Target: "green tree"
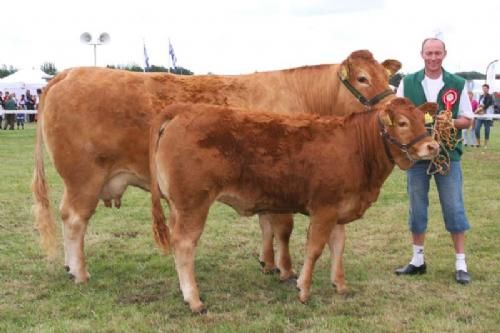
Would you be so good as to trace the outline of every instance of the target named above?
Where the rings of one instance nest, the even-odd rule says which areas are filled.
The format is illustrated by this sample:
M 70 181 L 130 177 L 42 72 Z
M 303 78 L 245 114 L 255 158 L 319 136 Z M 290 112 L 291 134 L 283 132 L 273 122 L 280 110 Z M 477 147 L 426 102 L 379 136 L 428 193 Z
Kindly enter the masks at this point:
M 173 67 L 167 68 L 163 66 L 158 66 L 153 64 L 153 65 L 146 69 L 146 72 L 169 72 L 174 74 L 183 75 L 193 75 L 194 73 L 188 69 L 183 67 L 171 68 Z M 108 68 L 125 70 L 137 72 L 143 72 L 144 68 L 136 64 L 131 64 L 123 65 L 117 64 L 119 65 L 107 65 L 106 67 Z
M 8 66 L 4 64 L 0 67 L 0 78 L 2 78 L 10 75 L 18 71 L 17 70 L 17 69 L 12 66 L 13 65 Z
M 50 62 L 44 62 L 40 67 L 41 70 L 46 73 L 50 75 L 56 75 L 58 72 L 57 68 L 56 68 L 54 63 Z

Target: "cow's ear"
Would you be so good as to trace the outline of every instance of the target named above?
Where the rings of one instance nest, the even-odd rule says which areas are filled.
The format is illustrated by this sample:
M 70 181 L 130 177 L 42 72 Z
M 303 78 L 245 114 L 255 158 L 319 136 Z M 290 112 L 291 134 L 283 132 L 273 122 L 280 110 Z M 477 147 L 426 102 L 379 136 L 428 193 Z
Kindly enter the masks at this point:
M 398 60 L 390 59 L 386 59 L 382 64 L 382 66 L 386 69 L 389 76 L 390 77 L 391 77 L 395 74 L 401 69 L 402 65 Z
M 418 109 L 425 113 L 429 113 L 433 117 L 436 113 L 439 107 L 437 103 L 432 102 L 428 102 L 419 106 Z

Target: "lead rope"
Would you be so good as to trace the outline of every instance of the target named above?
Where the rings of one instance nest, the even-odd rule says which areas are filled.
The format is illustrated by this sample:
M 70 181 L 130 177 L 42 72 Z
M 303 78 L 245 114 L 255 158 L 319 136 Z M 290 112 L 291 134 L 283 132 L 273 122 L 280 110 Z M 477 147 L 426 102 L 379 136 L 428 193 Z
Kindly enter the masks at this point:
M 448 151 L 451 151 L 455 149 L 461 140 L 462 139 L 457 139 L 458 130 L 454 126 L 451 112 L 446 110 L 442 113 L 445 117 L 443 120 L 437 121 L 433 124 L 434 138 L 439 144 L 440 148 L 439 154 L 430 162 L 427 171 L 428 176 L 436 174 L 447 175 L 450 170 L 450 157 Z

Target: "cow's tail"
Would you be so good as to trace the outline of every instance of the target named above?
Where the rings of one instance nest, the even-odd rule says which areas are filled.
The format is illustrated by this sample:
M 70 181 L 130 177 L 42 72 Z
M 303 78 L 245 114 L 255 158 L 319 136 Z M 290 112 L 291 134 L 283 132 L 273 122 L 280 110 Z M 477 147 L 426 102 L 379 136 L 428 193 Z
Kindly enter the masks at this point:
M 153 222 L 152 226 L 154 239 L 157 245 L 164 254 L 169 254 L 170 250 L 170 231 L 166 223 L 166 219 L 164 213 L 161 203 L 162 194 L 158 184 L 156 160 L 155 157 L 158 146 L 158 143 L 166 125 L 176 114 L 170 107 L 169 110 L 163 112 L 156 116 L 152 123 L 150 130 L 150 140 L 149 155 L 150 175 L 151 181 L 150 186 L 152 205 L 152 214 Z
M 35 221 L 35 226 L 40 234 L 40 240 L 41 246 L 49 259 L 53 259 L 57 256 L 56 229 L 55 220 L 48 193 L 48 186 L 45 173 L 44 166 L 43 137 L 43 122 L 44 116 L 43 112 L 45 101 L 45 97 L 50 86 L 50 83 L 42 95 L 38 110 L 36 132 L 36 139 L 34 155 L 34 159 L 35 163 L 32 184 L 32 189 L 34 201 L 33 210 Z

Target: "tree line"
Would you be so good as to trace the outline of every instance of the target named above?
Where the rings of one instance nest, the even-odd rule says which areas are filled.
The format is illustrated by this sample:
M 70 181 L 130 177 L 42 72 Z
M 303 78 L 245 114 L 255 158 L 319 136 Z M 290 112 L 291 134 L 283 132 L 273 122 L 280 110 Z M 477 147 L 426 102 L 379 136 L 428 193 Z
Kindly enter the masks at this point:
M 162 66 L 152 65 L 146 69 L 136 64 L 131 64 L 123 65 L 117 64 L 119 65 L 106 65 L 107 68 L 124 70 L 136 72 L 168 72 L 180 75 L 193 75 L 194 73 L 188 69 L 180 66 L 175 68 L 171 67 L 169 68 Z M 467 80 L 485 80 L 487 75 L 474 71 L 465 71 L 463 72 L 456 72 L 455 74 L 462 77 Z M 53 62 L 45 62 L 40 67 L 41 70 L 50 75 L 56 75 L 59 71 Z M 18 69 L 11 65 L 8 66 L 4 64 L 0 66 L 0 78 L 2 78 L 15 73 Z M 397 87 L 406 74 L 402 73 L 396 73 L 390 80 L 390 84 Z M 496 74 L 496 79 L 500 79 L 500 74 Z

